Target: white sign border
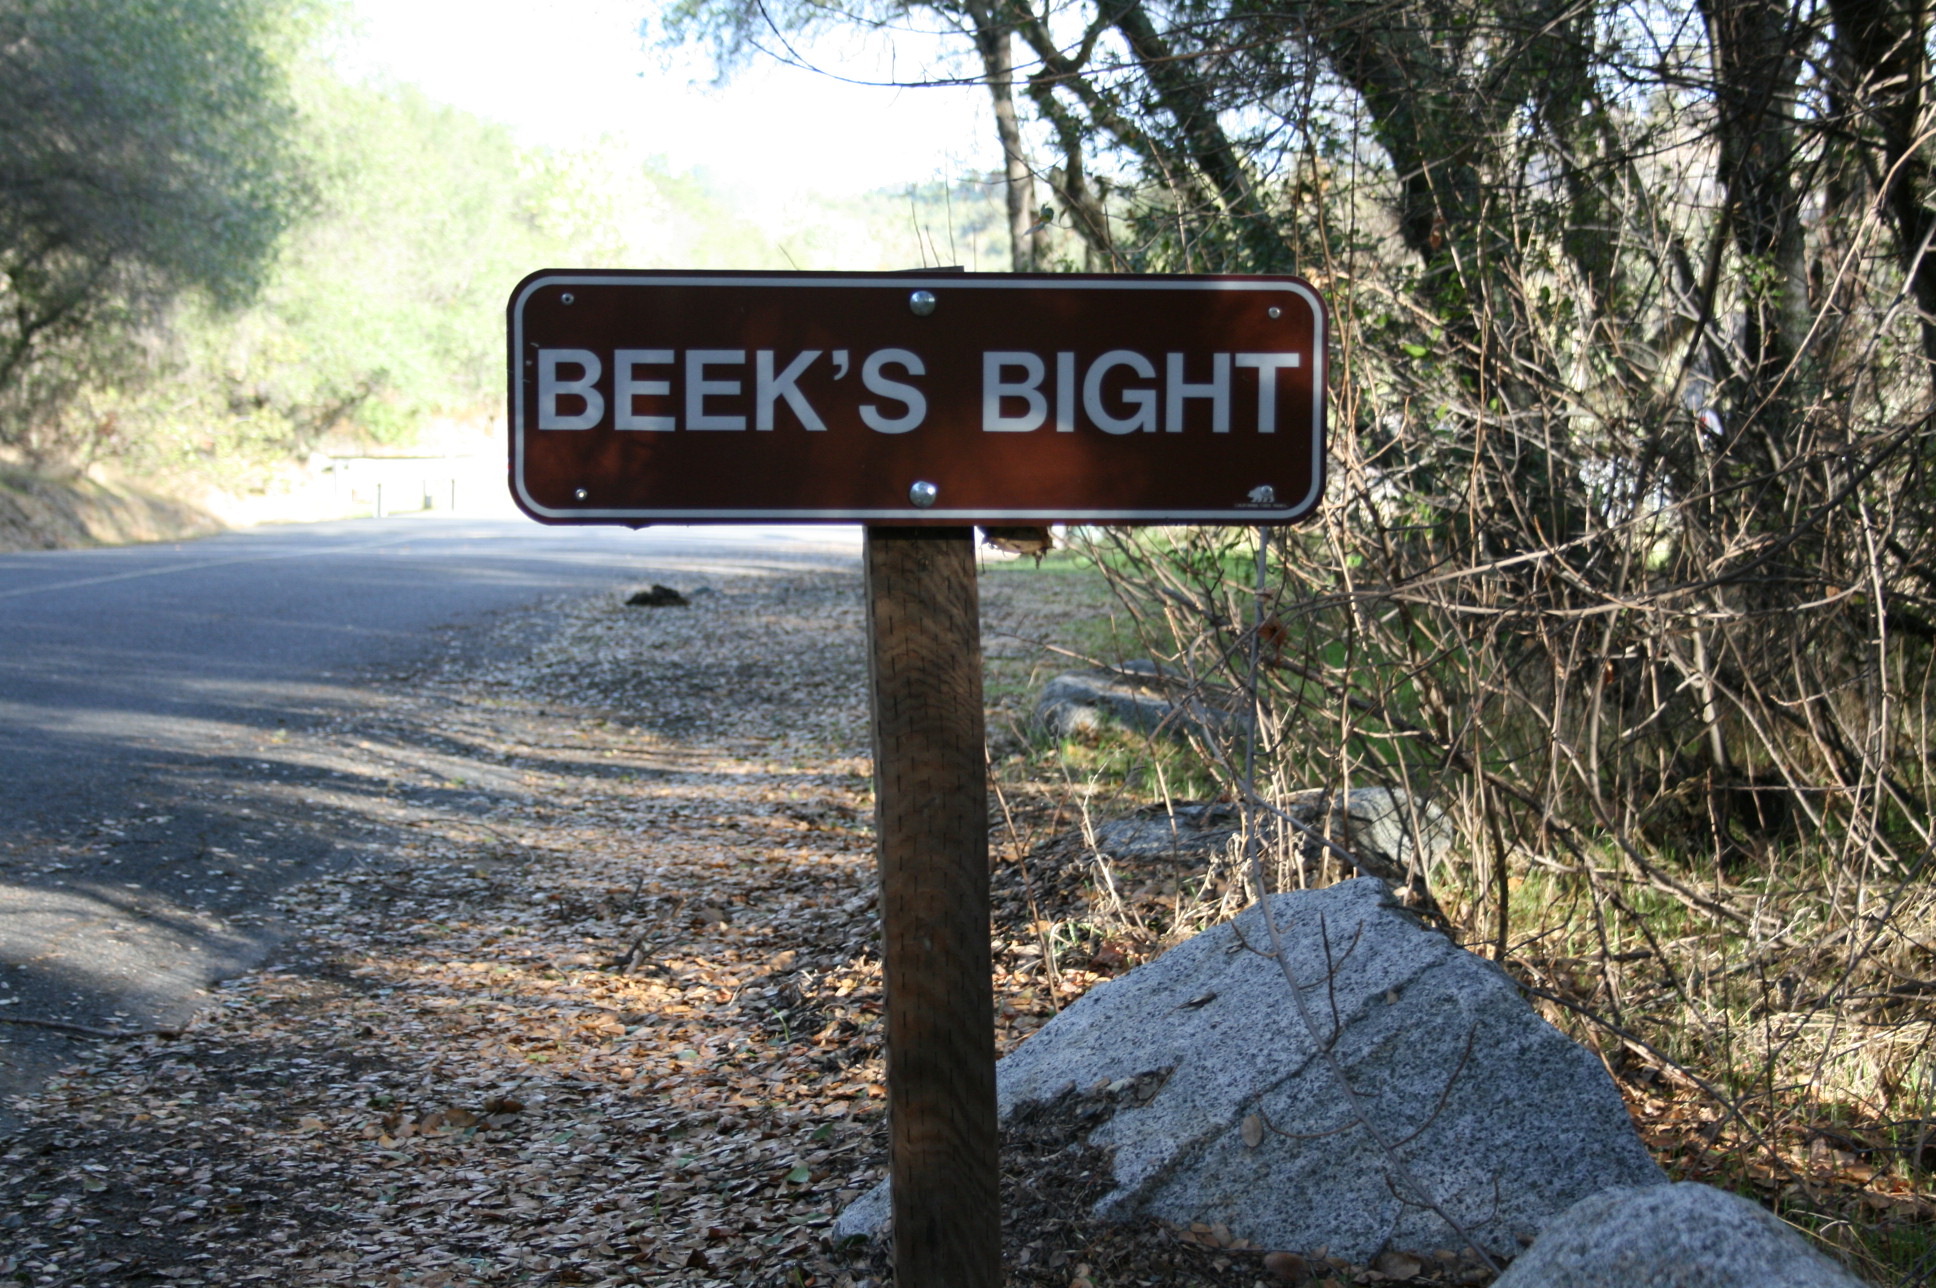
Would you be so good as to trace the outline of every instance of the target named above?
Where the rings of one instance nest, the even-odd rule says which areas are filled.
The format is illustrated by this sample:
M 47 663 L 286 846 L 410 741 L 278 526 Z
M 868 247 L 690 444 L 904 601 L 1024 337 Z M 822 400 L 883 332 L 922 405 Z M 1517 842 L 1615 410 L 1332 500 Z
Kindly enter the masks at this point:
M 647 525 L 657 522 L 833 522 L 954 524 L 1013 523 L 1195 523 L 1236 525 L 1292 523 L 1304 518 L 1318 506 L 1324 489 L 1328 426 L 1325 411 L 1328 377 L 1328 314 L 1322 298 L 1300 280 L 1286 277 L 1228 278 L 1110 276 L 880 273 L 876 274 L 794 273 L 780 274 L 641 271 L 539 270 L 521 283 L 509 306 L 511 355 L 523 354 L 523 305 L 539 289 L 562 286 L 647 286 L 651 285 L 852 288 L 950 291 L 1047 287 L 1074 290 L 1287 291 L 1303 299 L 1313 316 L 1313 348 L 1317 371 L 1312 387 L 1313 445 L 1310 492 L 1289 506 L 1241 506 L 1212 510 L 1002 510 L 899 507 L 889 509 L 775 510 L 768 508 L 724 509 L 556 509 L 539 504 L 524 486 L 524 365 L 513 358 L 508 393 L 511 405 L 511 485 L 521 507 L 531 516 L 572 522 Z

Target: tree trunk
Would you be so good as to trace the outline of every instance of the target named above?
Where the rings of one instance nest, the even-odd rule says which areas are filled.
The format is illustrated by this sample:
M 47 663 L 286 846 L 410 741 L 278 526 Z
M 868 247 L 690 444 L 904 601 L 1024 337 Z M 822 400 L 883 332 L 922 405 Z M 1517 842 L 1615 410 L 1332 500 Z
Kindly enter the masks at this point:
M 1919 309 L 1923 351 L 1936 383 L 1936 234 L 1936 213 L 1930 203 L 1936 180 L 1926 151 L 1918 148 L 1918 129 L 1926 107 L 1929 66 L 1925 48 L 1928 23 L 1926 0 L 1829 0 L 1834 22 L 1833 59 L 1837 96 L 1846 106 L 1850 129 L 1862 146 L 1878 153 L 1879 196 L 1893 223 L 1900 261 Z
M 1030 272 L 1037 266 L 1037 240 L 1032 233 L 1038 220 L 1035 207 L 1033 175 L 1026 158 L 1015 107 L 1012 43 L 1013 25 L 998 19 L 991 7 L 977 3 L 967 7 L 993 108 L 1005 164 L 1006 200 L 1013 272 Z
M 1164 110 L 1175 123 L 1190 163 L 1209 181 L 1229 218 L 1237 225 L 1239 238 L 1247 253 L 1246 271 L 1268 273 L 1293 271 L 1294 257 L 1260 198 L 1239 155 L 1223 127 L 1211 88 L 1197 73 L 1190 59 L 1180 58 L 1149 17 L 1140 0 L 1119 0 L 1112 21 L 1137 59 Z
M 1728 191 L 1733 240 L 1745 274 L 1743 347 L 1747 365 L 1734 392 L 1741 422 L 1739 443 L 1755 467 L 1774 471 L 1788 462 L 1791 428 L 1785 410 L 1793 395 L 1780 389 L 1809 332 L 1810 314 L 1800 202 L 1793 175 L 1795 139 L 1793 106 L 1800 67 L 1798 19 L 1785 0 L 1701 0 L 1712 43 L 1721 177 Z

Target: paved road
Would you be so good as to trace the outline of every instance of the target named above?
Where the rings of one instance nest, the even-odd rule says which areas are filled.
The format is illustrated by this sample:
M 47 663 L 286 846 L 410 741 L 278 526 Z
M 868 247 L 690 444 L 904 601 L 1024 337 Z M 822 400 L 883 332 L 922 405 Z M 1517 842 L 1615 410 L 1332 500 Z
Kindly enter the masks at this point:
M 280 935 L 264 897 L 305 876 L 349 861 L 375 838 L 357 832 L 329 802 L 371 789 L 366 769 L 332 762 L 326 739 L 313 736 L 368 700 L 364 678 L 428 654 L 441 630 L 565 591 L 658 580 L 685 586 L 726 571 L 858 563 L 858 528 L 548 529 L 520 520 L 415 517 L 268 528 L 189 543 L 0 556 L 0 1013 L 117 1027 L 181 1022 L 212 980 L 259 962 Z M 44 1028 L 0 1023 L 0 1138 L 11 1119 L 4 1100 L 62 1062 L 73 1039 Z

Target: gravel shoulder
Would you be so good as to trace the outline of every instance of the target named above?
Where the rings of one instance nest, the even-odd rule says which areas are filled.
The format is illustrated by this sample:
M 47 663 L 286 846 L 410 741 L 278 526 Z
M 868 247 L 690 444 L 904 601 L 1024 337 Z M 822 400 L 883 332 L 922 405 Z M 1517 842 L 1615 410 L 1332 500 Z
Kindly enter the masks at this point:
M 866 1273 L 839 1260 L 822 1235 L 838 1206 L 882 1175 L 883 1110 L 862 603 L 856 574 L 719 578 L 686 609 L 628 609 L 617 594 L 567 598 L 448 639 L 440 660 L 382 685 L 382 700 L 338 730 L 340 746 L 394 767 L 400 841 L 351 869 L 295 887 L 274 912 L 300 928 L 267 968 L 230 979 L 182 1036 L 74 1042 L 71 1061 L 37 1094 L 12 1102 L 24 1125 L 0 1147 L 0 1275 L 35 1284 L 846 1283 Z M 998 947 L 1002 1044 L 1017 1041 L 1096 975 L 1066 968 L 1046 987 L 1026 929 Z M 1065 614 L 1052 580 L 986 579 L 995 666 L 1032 670 L 1021 643 Z

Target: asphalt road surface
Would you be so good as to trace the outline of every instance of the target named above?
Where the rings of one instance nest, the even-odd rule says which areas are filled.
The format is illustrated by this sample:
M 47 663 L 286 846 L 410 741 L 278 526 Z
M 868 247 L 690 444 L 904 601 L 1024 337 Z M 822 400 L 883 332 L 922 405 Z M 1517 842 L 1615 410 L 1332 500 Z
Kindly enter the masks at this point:
M 180 1024 L 205 1002 L 209 984 L 261 961 L 284 931 L 267 908 L 267 896 L 312 874 L 351 862 L 382 839 L 331 804 L 369 789 L 367 773 L 340 763 L 312 732 L 368 700 L 367 678 L 426 656 L 444 632 L 559 593 L 657 581 L 691 586 L 711 572 L 858 565 L 858 528 L 544 528 L 523 519 L 410 518 L 271 527 L 187 543 L 0 556 L 0 1015 L 118 1029 Z M 0 1022 L 0 1138 L 14 1119 L 5 1102 L 69 1058 L 74 1037 L 55 1028 Z

